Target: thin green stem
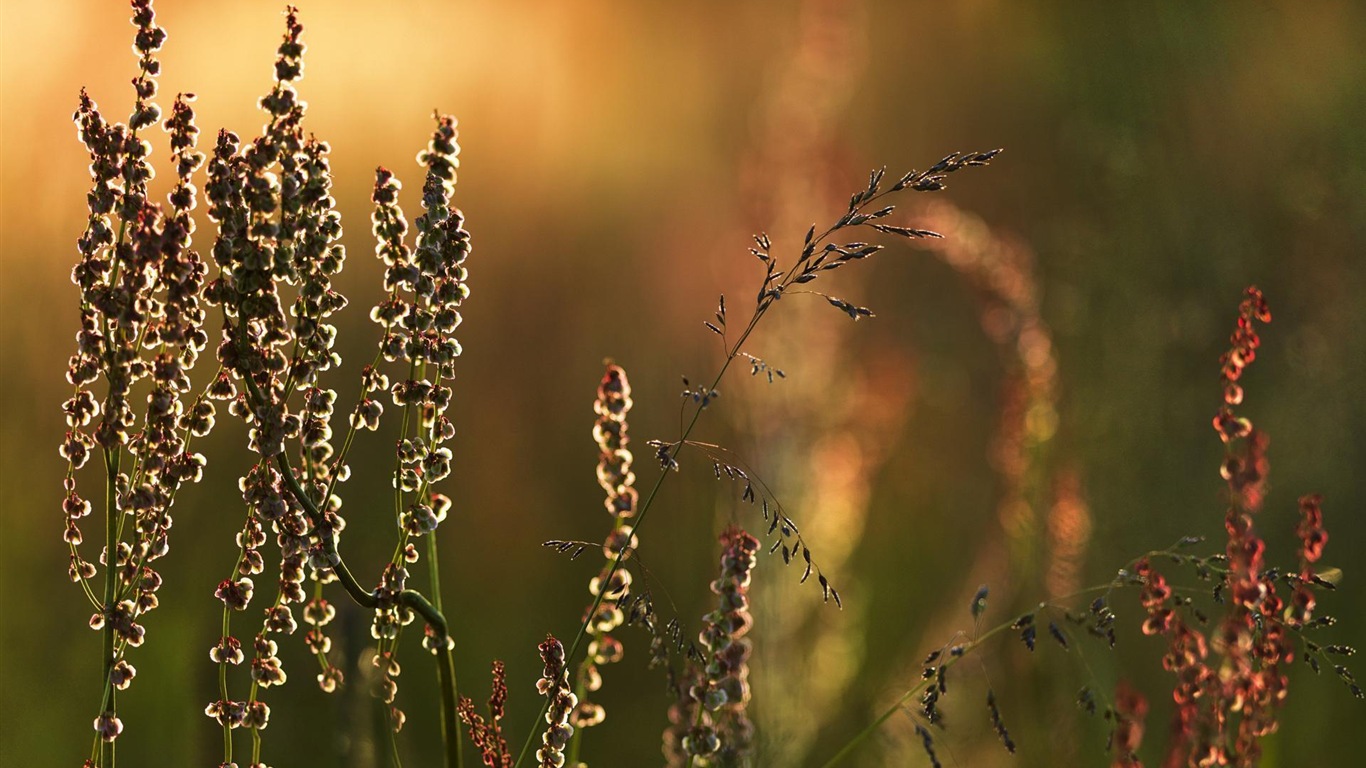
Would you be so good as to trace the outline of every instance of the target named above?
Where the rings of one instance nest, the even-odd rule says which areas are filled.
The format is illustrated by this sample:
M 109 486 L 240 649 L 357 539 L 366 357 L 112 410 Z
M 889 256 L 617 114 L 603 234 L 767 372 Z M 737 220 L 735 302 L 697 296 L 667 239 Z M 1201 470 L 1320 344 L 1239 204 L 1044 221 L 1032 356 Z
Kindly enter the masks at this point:
M 447 638 L 438 638 L 443 646 L 436 650 L 438 664 L 438 677 L 441 696 L 441 721 L 443 741 L 447 751 L 446 759 L 449 765 L 453 756 L 457 768 L 463 768 L 462 736 L 457 712 L 458 684 L 455 673 L 452 649 L 448 647 Z M 444 616 L 440 581 L 439 554 L 436 537 L 436 531 L 432 531 L 427 538 L 429 570 L 432 600 L 435 609 Z M 430 450 L 436 447 L 436 425 L 434 419 L 427 436 Z M 423 488 L 418 497 L 430 499 L 428 493 L 429 486 L 424 476 Z M 441 381 L 439 366 L 433 386 L 439 386 Z M 421 371 L 426 375 L 426 361 Z M 404 534 L 406 540 L 407 530 Z
M 441 647 L 436 650 L 439 685 L 441 697 L 441 727 L 443 740 L 447 753 L 446 758 L 448 766 L 453 761 L 456 768 L 463 768 L 462 739 L 457 714 L 458 687 L 454 667 L 452 653 L 444 638 L 440 638 Z M 439 569 L 435 532 L 428 535 L 428 555 L 432 600 L 437 611 L 442 611 Z
M 332 469 L 324 500 L 328 499 L 334 493 L 340 474 L 358 431 L 357 410 L 353 410 L 351 416 L 348 420 L 348 429 L 341 448 L 332 464 Z M 372 393 L 369 384 L 364 383 L 357 404 L 357 408 Z M 369 367 L 372 371 L 382 358 L 382 353 L 377 352 Z
M 438 677 L 440 684 L 442 719 L 442 734 L 446 752 L 445 763 L 447 767 L 463 768 L 463 753 L 459 722 L 457 720 L 457 685 L 452 652 L 443 648 L 437 652 Z
M 231 700 L 228 693 L 228 684 L 227 679 L 228 661 L 219 662 L 219 683 L 220 703 L 224 705 Z M 224 737 L 224 764 L 230 764 L 232 760 L 232 742 L 231 725 L 225 721 L 223 725 Z M 246 548 L 246 539 L 243 535 L 241 544 L 229 575 L 228 580 L 233 582 L 240 574 L 239 567 L 244 557 Z M 230 635 L 231 608 L 225 599 L 223 610 L 221 629 L 221 642 L 225 642 Z M 249 701 L 254 701 L 257 688 L 257 682 L 253 680 Z M 279 603 L 278 596 L 275 604 Z
M 402 763 L 397 742 L 397 734 L 393 731 L 392 723 L 386 729 L 388 736 L 388 741 L 390 748 L 390 756 L 393 768 L 402 768 Z
M 106 470 L 106 488 L 105 511 L 106 520 L 105 581 L 104 600 L 105 622 L 103 637 L 102 689 L 100 714 L 108 713 L 112 715 L 116 712 L 115 693 L 112 683 L 112 674 L 116 657 L 115 646 L 116 636 L 113 619 L 118 566 L 117 560 L 119 524 L 121 515 L 117 503 L 117 479 L 122 450 L 116 447 L 104 451 Z M 109 760 L 106 766 L 112 768 L 115 764 L 112 741 L 109 745 Z
M 348 595 L 363 608 L 374 609 L 380 604 L 378 598 L 358 581 L 341 556 L 334 537 L 323 537 L 322 544 L 329 564 Z M 445 638 L 449 636 L 448 624 L 443 614 L 422 593 L 406 588 L 397 595 L 398 603 L 419 614 L 438 637 Z M 322 514 L 318 506 L 301 485 L 290 464 L 287 453 L 282 451 L 274 457 L 277 468 L 288 489 L 315 525 L 322 521 Z M 258 385 L 247 375 L 242 378 L 256 404 L 264 404 L 265 400 Z M 446 768 L 459 768 L 459 752 L 447 744 Z M 438 662 L 447 666 L 451 686 L 455 679 L 452 659 L 438 655 Z M 453 688 L 442 695 L 454 702 L 455 692 Z
M 228 695 L 227 680 L 227 662 L 219 662 L 218 678 L 220 699 L 220 705 L 225 706 L 230 700 Z M 223 724 L 224 764 L 230 764 L 232 759 L 232 741 L 230 725 L 225 720 Z M 224 639 L 230 635 L 230 609 L 225 603 L 223 611 L 221 630 L 221 635 Z M 232 573 L 236 573 L 235 566 Z
M 403 461 L 401 456 L 396 456 L 393 478 L 395 498 L 394 520 L 400 539 L 404 538 L 405 533 L 402 518 L 404 507 L 403 498 L 404 494 L 402 481 Z M 408 432 L 413 405 L 410 395 L 403 409 L 399 438 L 400 446 L 402 441 L 408 439 Z M 417 361 L 413 360 L 410 364 L 406 381 L 413 382 L 417 369 Z
M 930 677 L 922 680 L 902 695 L 873 721 L 845 744 L 839 751 L 823 764 L 821 768 L 831 768 L 839 763 L 900 710 L 912 698 L 925 690 L 927 686 L 935 682 L 936 677 Z M 962 653 L 948 656 L 941 664 L 941 670 L 947 670 L 958 663 L 993 637 L 1013 627 L 1015 619 L 994 627 L 978 637 L 970 640 L 963 646 Z M 1039 609 L 1052 606 L 1089 593 L 1111 589 L 1114 585 L 1112 583 L 1087 589 L 1040 604 Z
M 693 728 L 695 730 L 701 726 L 704 718 L 705 710 L 703 703 L 700 701 L 696 702 L 697 711 L 694 719 Z M 694 753 L 689 755 L 688 768 L 693 768 L 699 756 L 698 754 Z

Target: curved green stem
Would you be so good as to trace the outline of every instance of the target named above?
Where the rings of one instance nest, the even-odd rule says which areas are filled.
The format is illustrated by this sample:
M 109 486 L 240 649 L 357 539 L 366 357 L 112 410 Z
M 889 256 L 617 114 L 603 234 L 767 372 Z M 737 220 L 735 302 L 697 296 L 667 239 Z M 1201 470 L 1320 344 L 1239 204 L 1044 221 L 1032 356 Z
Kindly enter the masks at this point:
M 322 544 L 330 567 L 349 596 L 363 608 L 373 609 L 379 606 L 379 598 L 358 581 L 341 556 L 334 537 L 323 537 Z M 446 740 L 446 768 L 461 768 L 461 758 L 457 725 L 453 719 L 455 711 L 455 679 L 453 659 L 447 654 L 438 654 L 439 673 L 443 684 L 443 706 L 449 704 L 449 717 L 443 716 L 443 723 L 449 724 L 450 731 L 443 729 L 443 733 L 454 732 L 457 740 Z M 416 612 L 440 639 L 450 636 L 446 619 L 439 609 L 421 593 L 412 589 L 406 589 L 397 594 L 398 603 Z M 300 483 L 291 466 L 286 452 L 282 451 L 274 457 L 276 466 L 286 486 L 312 522 L 316 525 L 322 521 L 322 512 Z M 257 384 L 248 376 L 242 377 L 255 402 L 264 404 L 265 400 Z

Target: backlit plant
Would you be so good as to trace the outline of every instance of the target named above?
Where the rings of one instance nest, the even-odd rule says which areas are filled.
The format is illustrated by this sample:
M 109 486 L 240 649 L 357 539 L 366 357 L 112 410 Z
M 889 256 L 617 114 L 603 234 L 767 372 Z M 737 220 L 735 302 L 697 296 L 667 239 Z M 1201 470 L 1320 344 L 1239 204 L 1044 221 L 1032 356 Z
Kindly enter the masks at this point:
M 828 227 L 812 225 L 791 258 L 759 234 L 750 252 L 760 265 L 759 283 L 737 317 L 723 295 L 705 328 L 719 337 L 724 356 L 714 376 L 685 384 L 682 426 L 674 439 L 649 441 L 659 466 L 638 491 L 627 422 L 633 403 L 625 369 L 609 363 L 594 403 L 597 474 L 611 522 L 601 543 L 559 539 L 545 544 L 570 556 L 601 551 L 580 626 L 568 645 L 549 635 L 540 645 L 542 705 L 519 750 L 511 749 L 503 720 L 508 697 L 531 689 L 495 661 L 486 718 L 456 687 L 451 630 L 441 599 L 436 536 L 453 503 L 438 487 L 452 472 L 454 426 L 449 419 L 471 240 L 453 200 L 459 151 L 455 118 L 437 113 L 428 147 L 416 157 L 424 175 L 411 237 L 395 172 L 376 170 L 371 221 L 385 294 L 369 312 L 380 337 L 372 359 L 357 371 L 358 395 L 343 411 L 320 376 L 341 366 L 332 317 L 348 304 L 332 283 L 347 261 L 329 163 L 330 147 L 303 128 L 306 104 L 295 88 L 303 73 L 303 26 L 288 7 L 261 135 L 248 141 L 223 129 L 202 152 L 190 94 L 177 95 L 165 116 L 157 104 L 158 52 L 166 38 L 147 0 L 132 0 L 138 71 L 133 112 L 126 123 L 110 122 L 83 91 L 74 118 L 91 161 L 88 223 L 77 241 L 80 332 L 66 374 L 73 393 L 63 406 L 69 428 L 59 448 L 67 466 L 62 506 L 69 575 L 91 605 L 90 627 L 101 633 L 100 694 L 87 766 L 113 767 L 124 727 L 117 700 L 137 675 L 130 652 L 146 641 L 145 616 L 159 606 L 159 560 L 168 553 L 176 492 L 204 476 L 206 461 L 193 444 L 213 430 L 221 403 L 247 427 L 251 465 L 237 481 L 241 519 L 222 580 L 203 589 L 222 603 L 221 629 L 207 653 L 217 672 L 217 693 L 202 709 L 222 730 L 222 766 L 263 766 L 271 687 L 288 682 L 280 643 L 301 642 L 317 660 L 316 683 L 328 694 L 350 682 L 336 663 L 329 631 L 342 598 L 369 611 L 372 645 L 366 679 L 384 707 L 394 760 L 406 714 L 400 705 L 398 649 L 408 626 L 421 620 L 423 646 L 435 656 L 446 765 L 464 765 L 465 739 L 485 766 L 582 765 L 581 734 L 610 715 L 596 699 L 605 666 L 622 658 L 628 628 L 642 627 L 652 666 L 666 670 L 671 696 L 661 752 L 671 766 L 754 765 L 755 728 L 749 717 L 751 646 L 750 583 L 763 548 L 797 569 L 835 607 L 844 600 L 772 490 L 733 452 L 691 437 L 735 361 L 773 382 L 785 374 L 745 349 L 760 323 L 784 298 L 812 295 L 857 321 L 873 311 L 810 285 L 885 248 L 853 233 L 918 240 L 940 235 L 894 221 L 893 195 L 942 190 L 949 174 L 991 162 L 1000 151 L 953 153 L 927 168 L 892 178 L 876 170 Z M 991 629 L 978 631 L 989 591 L 981 588 L 970 606 L 975 628 L 929 654 L 920 681 L 826 763 L 833 766 L 896 712 L 909 712 L 932 764 L 949 670 L 995 635 L 1014 632 L 1032 650 L 1041 635 L 1068 649 L 1078 632 L 1116 643 L 1115 589 L 1137 587 L 1145 616 L 1141 631 L 1167 641 L 1163 665 L 1176 676 L 1177 725 L 1169 765 L 1254 764 L 1286 695 L 1284 667 L 1300 653 L 1316 670 L 1328 665 L 1360 696 L 1350 672 L 1335 659 L 1352 649 L 1313 641 L 1308 634 L 1332 621 L 1315 615 L 1317 589 L 1333 586 L 1317 569 L 1327 537 L 1318 496 L 1301 499 L 1300 565 L 1284 572 L 1265 567 L 1263 543 L 1252 530 L 1267 470 L 1265 435 L 1232 410 L 1244 401 L 1239 378 L 1260 345 L 1254 324 L 1270 320 L 1261 292 L 1249 288 L 1222 371 L 1224 401 L 1214 423 L 1227 448 L 1222 473 L 1229 491 L 1226 552 L 1203 557 L 1186 554 L 1194 538 L 1135 560 L 1110 583 L 1058 597 Z M 649 591 L 635 588 L 640 531 L 665 481 L 692 458 L 737 486 L 767 544 L 737 523 L 721 534 L 714 608 L 699 621 L 658 615 Z M 342 557 L 342 487 L 353 474 L 349 457 L 359 431 L 379 429 L 386 407 L 399 428 L 390 467 L 392 554 L 379 573 L 362 580 Z M 1106 707 L 1116 765 L 1136 765 L 1147 703 L 1123 688 Z M 1161 557 L 1192 568 L 1226 610 L 1212 630 L 1192 598 L 1177 595 L 1153 563 Z M 150 199 L 152 129 L 159 125 L 168 135 L 176 183 L 164 204 Z M 215 232 L 205 256 L 192 246 L 201 169 L 204 205 Z M 1016 750 L 994 691 L 986 691 L 986 716 L 1007 750 Z M 95 456 L 102 465 L 103 495 L 78 490 L 79 471 Z M 103 512 L 98 553 L 89 555 L 82 533 L 97 504 Z M 1051 409 L 1051 356 L 1030 397 Z M 190 376 L 212 341 L 215 369 L 198 388 Z M 1038 324 L 1036 303 L 1018 300 L 1016 309 Z M 1087 689 L 1078 700 L 1094 712 L 1098 693 Z M 236 744 L 243 729 L 251 735 L 249 757 Z M 416 568 L 425 568 L 425 585 L 411 582 Z M 641 754 L 658 755 L 653 734 Z

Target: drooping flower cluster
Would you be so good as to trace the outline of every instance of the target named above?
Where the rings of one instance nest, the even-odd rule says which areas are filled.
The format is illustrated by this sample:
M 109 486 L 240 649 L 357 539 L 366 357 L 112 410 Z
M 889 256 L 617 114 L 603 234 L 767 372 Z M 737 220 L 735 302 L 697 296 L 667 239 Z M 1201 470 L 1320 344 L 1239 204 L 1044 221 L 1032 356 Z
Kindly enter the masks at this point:
M 188 449 L 190 436 L 205 434 L 212 425 L 212 407 L 199 398 L 188 409 L 182 399 L 191 387 L 189 373 L 207 343 L 199 297 L 206 272 L 199 254 L 190 248 L 196 190 L 190 178 L 204 160 L 195 148 L 197 132 L 188 94 L 180 96 L 163 126 L 168 133 L 177 177 L 166 208 L 150 200 L 147 185 L 154 175 L 150 160 L 152 145 L 140 134 L 163 116 L 155 100 L 160 63 L 156 56 L 167 35 L 156 23 L 150 0 L 131 2 L 139 75 L 133 80 L 135 103 L 128 124 L 107 122 L 90 96 L 82 90 L 74 121 L 91 158 L 88 224 L 76 245 L 81 257 L 71 276 L 80 291 L 80 330 L 66 376 L 75 392 L 62 406 L 69 427 L 59 451 L 67 463 L 62 507 L 66 522 L 63 536 L 70 549 L 68 575 L 81 586 L 96 611 L 89 626 L 107 632 L 104 667 L 108 682 L 95 729 L 102 740 L 113 741 L 122 731 L 111 691 L 127 688 L 136 672 L 123 656 L 127 648 L 142 644 L 145 632 L 139 618 L 157 607 L 161 577 L 151 564 L 168 553 L 173 499 L 181 484 L 200 480 L 206 460 Z M 108 569 L 102 596 L 91 584 L 98 570 L 79 553 L 83 538 L 78 521 L 91 513 L 91 504 L 77 492 L 77 475 L 98 445 L 104 458 L 107 535 L 99 560 Z M 132 392 L 143 379 L 151 383 L 141 418 Z M 107 386 L 101 402 L 91 386 L 103 378 Z
M 538 646 L 543 663 L 543 673 L 537 684 L 538 692 L 547 698 L 548 706 L 545 717 L 548 726 L 542 736 L 542 746 L 536 753 L 538 764 L 544 768 L 560 768 L 565 764 L 564 748 L 573 734 L 574 728 L 569 722 L 570 716 L 577 705 L 577 698 L 569 687 L 565 651 L 560 641 L 548 635 L 546 640 Z
M 745 637 L 754 622 L 749 611 L 748 590 L 759 544 L 757 539 L 737 526 L 731 526 L 720 537 L 722 548 L 720 577 L 712 582 L 711 589 L 718 597 L 718 607 L 704 617 L 699 639 L 704 668 L 691 667 L 685 675 L 686 698 L 681 697 L 669 711 L 670 726 L 664 735 L 664 753 L 669 765 L 743 765 L 752 745 L 754 729 L 746 711 L 750 697 L 748 660 L 751 652 L 751 642 Z
M 606 494 L 605 507 L 613 519 L 613 526 L 603 550 L 606 561 L 600 572 L 590 581 L 589 590 L 594 600 L 587 609 L 594 614 L 587 619 L 586 630 L 590 638 L 585 658 L 578 670 L 577 688 L 582 692 L 594 692 L 600 689 L 602 682 L 599 666 L 619 661 L 623 655 L 623 644 L 611 634 L 624 623 L 623 604 L 629 596 L 632 579 L 630 572 L 618 564 L 618 558 L 627 559 L 637 543 L 628 522 L 636 513 L 638 494 L 633 486 L 635 477 L 631 468 L 633 457 L 627 446 L 629 442 L 627 417 L 632 405 L 631 388 L 624 369 L 609 363 L 598 388 L 594 408 L 597 418 L 593 430 L 593 437 L 599 449 L 597 479 Z M 573 715 L 574 726 L 581 728 L 597 725 L 605 719 L 605 711 L 601 705 L 591 701 L 584 695 Z

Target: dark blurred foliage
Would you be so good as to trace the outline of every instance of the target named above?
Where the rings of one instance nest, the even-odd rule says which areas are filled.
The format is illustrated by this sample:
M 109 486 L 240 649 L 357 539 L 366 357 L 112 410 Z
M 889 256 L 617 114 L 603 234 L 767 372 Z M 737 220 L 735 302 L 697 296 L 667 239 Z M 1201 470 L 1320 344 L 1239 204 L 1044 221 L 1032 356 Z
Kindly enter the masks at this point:
M 627 367 L 634 386 L 638 473 L 654 478 L 644 439 L 675 437 L 679 376 L 709 377 L 720 358 L 703 325 L 722 290 L 737 304 L 759 281 L 746 233 L 769 229 L 778 253 L 794 254 L 807 222 L 832 220 L 868 169 L 885 164 L 896 174 L 954 150 L 1008 148 L 992 167 L 955 178 L 943 197 L 1035 251 L 1040 316 L 1051 327 L 1058 368 L 1057 428 L 1046 459 L 1048 472 L 1073 471 L 1092 520 L 1081 584 L 1103 582 L 1128 559 L 1193 533 L 1221 547 L 1220 444 L 1209 423 L 1219 401 L 1217 367 L 1243 286 L 1259 284 L 1275 314 L 1247 383 L 1245 413 L 1272 436 L 1270 496 L 1258 522 L 1274 562 L 1293 567 L 1296 497 L 1322 491 L 1330 540 L 1324 563 L 1344 567 L 1342 587 L 1322 600 L 1342 642 L 1365 645 L 1366 449 L 1366 127 L 1366 11 L 1354 3 L 730 2 L 320 3 L 304 7 L 308 125 L 330 143 L 351 260 L 339 286 L 353 301 L 339 320 L 344 369 L 334 382 L 345 401 L 376 337 L 362 310 L 379 294 L 379 268 L 369 253 L 367 196 L 375 165 L 393 167 L 408 184 L 404 205 L 413 212 L 420 178 L 411 159 L 426 140 L 433 106 L 460 116 L 463 164 L 456 196 L 475 238 L 455 405 L 454 513 L 442 530 L 442 568 L 462 687 L 483 698 L 492 658 L 507 660 L 511 734 L 519 744 L 534 710 L 535 645 L 549 631 L 572 637 L 594 566 L 541 550 L 546 538 L 600 538 L 609 526 L 594 479 L 591 400 L 605 356 Z M 68 120 L 83 84 L 109 115 L 123 115 L 135 66 L 123 3 L 6 3 L 3 9 L 3 241 L 0 481 L 5 679 L 0 689 L 0 759 L 7 764 L 73 764 L 85 750 L 97 698 L 98 640 L 66 568 L 59 511 L 62 372 L 76 327 L 75 288 L 67 281 L 83 219 L 86 157 Z M 804 737 L 826 756 L 913 682 L 919 656 L 971 622 L 963 592 L 982 547 L 1000 527 L 1001 482 L 987 457 L 1002 401 L 1003 362 L 983 331 L 973 286 L 940 260 L 896 243 L 847 281 L 848 298 L 879 313 L 839 333 L 838 352 L 803 353 L 805 326 L 850 323 L 836 311 L 808 312 L 759 332 L 749 346 L 797 381 L 828 382 L 808 399 L 836 408 L 859 373 L 908 396 L 868 485 L 862 535 L 835 574 L 848 610 L 816 612 L 818 626 L 861 621 L 840 647 L 846 689 Z M 217 727 L 201 713 L 216 681 L 208 655 L 220 609 L 211 592 L 231 566 L 240 514 L 232 485 L 247 460 L 240 426 L 225 418 L 205 447 L 208 477 L 181 495 L 162 597 L 121 709 L 127 730 L 118 750 L 128 765 L 216 763 Z M 1070 704 L 1090 668 L 1103 688 L 1127 677 L 1154 702 L 1143 756 L 1158 761 L 1168 711 L 1158 641 L 1139 636 L 1137 597 L 1116 602 L 1126 624 L 1115 655 L 1083 642 L 1086 662 L 1044 647 L 1031 660 L 1012 644 L 982 655 L 1024 765 L 1101 764 L 1105 727 Z M 161 92 L 196 91 L 200 128 L 256 132 L 282 19 L 275 3 L 158 3 L 168 40 Z M 641 538 L 659 611 L 698 626 L 716 558 L 715 535 L 731 517 L 761 525 L 699 457 L 689 457 Z M 283 644 L 292 683 L 273 695 L 267 757 L 273 765 L 323 765 L 348 751 L 363 766 L 372 710 L 363 692 L 323 697 L 296 642 Z M 661 676 L 645 669 L 644 633 L 623 632 L 628 651 L 599 696 L 609 718 L 586 736 L 584 754 L 597 765 L 654 764 L 667 701 Z M 1264 765 L 1347 765 L 1364 712 L 1338 683 L 1298 666 Z M 784 477 L 765 411 L 789 383 L 734 377 L 701 431 Z M 383 432 L 358 444 L 343 547 L 357 573 L 374 574 L 392 547 L 386 523 L 367 524 L 365 508 L 384 499 L 389 450 Z M 764 123 L 804 41 L 826 29 L 843 40 L 804 65 L 848 75 L 788 83 L 782 114 L 799 125 L 809 105 L 822 132 L 808 157 L 781 154 L 780 175 L 760 159 L 784 133 Z M 1005 764 L 988 722 L 981 672 L 965 672 L 955 693 L 966 702 L 941 740 L 963 765 Z M 434 674 L 413 639 L 402 696 L 410 719 L 400 741 L 412 764 L 429 764 L 437 750 Z M 998 586 L 1016 606 L 1047 597 L 1043 561 L 1014 555 Z M 921 760 L 906 718 L 896 718 L 856 765 Z M 826 208 L 783 211 L 754 202 L 809 172 Z M 755 689 L 775 692 L 807 670 L 764 665 L 762 606 L 756 606 Z M 366 616 L 343 609 L 340 646 L 354 656 L 366 637 Z M 761 730 L 805 702 L 756 699 Z M 762 558 L 754 579 L 796 580 L 775 558 Z M 805 607 L 820 600 L 814 586 L 786 598 Z M 800 520 L 822 516 L 815 505 L 791 511 Z M 986 622 L 1010 618 L 993 603 Z

